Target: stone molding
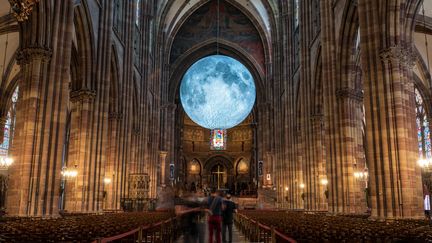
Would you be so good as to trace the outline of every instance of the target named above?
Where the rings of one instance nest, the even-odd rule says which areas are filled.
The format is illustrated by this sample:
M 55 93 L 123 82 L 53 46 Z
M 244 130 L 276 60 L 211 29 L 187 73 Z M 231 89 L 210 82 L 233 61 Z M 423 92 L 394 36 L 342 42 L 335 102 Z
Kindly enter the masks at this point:
M 70 98 L 71 102 L 75 103 L 78 102 L 91 102 L 95 99 L 96 95 L 96 91 L 90 90 L 75 90 L 77 91 L 72 91 L 70 94 Z
M 37 46 L 33 46 L 31 47 L 22 48 L 22 49 L 18 51 L 17 57 L 17 61 L 19 65 L 28 64 L 33 60 L 34 60 L 38 59 L 43 61 L 46 62 L 50 61 L 52 56 L 52 50 L 48 48 L 44 47 Z
M 363 101 L 363 94 L 361 90 L 356 90 L 351 88 L 345 87 L 347 88 L 341 88 L 336 90 L 336 96 L 338 99 L 349 98 L 347 99 L 352 99 L 356 101 L 361 102 Z

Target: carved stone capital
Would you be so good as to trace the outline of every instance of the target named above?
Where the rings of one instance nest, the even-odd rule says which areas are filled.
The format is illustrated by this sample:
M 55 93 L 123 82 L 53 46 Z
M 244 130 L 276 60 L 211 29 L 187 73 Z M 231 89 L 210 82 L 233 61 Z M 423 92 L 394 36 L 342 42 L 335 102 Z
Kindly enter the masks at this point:
M 133 133 L 135 136 L 139 136 L 141 134 L 141 130 L 139 128 L 135 128 L 133 129 Z
M 162 109 L 166 109 L 168 111 L 174 111 L 177 107 L 177 105 L 173 103 L 167 103 L 162 105 Z
M 5 126 L 7 121 L 7 116 L 0 116 L 0 126 L 1 128 Z
M 78 102 L 86 102 L 90 103 L 91 102 L 95 99 L 96 95 L 96 91 L 90 90 L 75 90 L 77 91 L 72 91 L 70 94 L 70 98 L 73 103 Z
M 52 50 L 48 48 L 35 46 L 36 47 L 27 47 L 20 50 L 17 55 L 17 61 L 19 65 L 27 64 L 31 62 L 33 60 L 41 60 L 44 62 L 48 62 L 51 58 L 52 54 Z
M 111 120 L 116 120 L 121 121 L 123 118 L 123 113 L 119 112 L 110 112 L 108 116 L 108 119 Z
M 324 117 L 325 116 L 321 113 L 312 113 L 310 117 L 311 120 L 313 121 L 322 122 Z
M 16 17 L 19 22 L 22 22 L 28 19 L 29 16 L 31 15 L 34 5 L 40 1 L 38 0 L 9 0 L 9 1 L 11 5 L 14 16 Z
M 356 100 L 354 101 L 362 102 L 363 100 L 363 94 L 361 90 L 357 90 L 349 88 L 342 88 L 337 90 L 336 89 L 336 94 L 337 98 L 342 99 L 347 99 L 345 98 Z
M 160 158 L 165 158 L 167 156 L 168 152 L 169 151 L 159 151 Z
M 0 117 L 0 143 L 3 143 L 4 139 L 4 129 L 3 129 L 5 126 L 7 121 L 7 117 L 2 117 L 4 116 Z
M 402 49 L 403 58 L 402 60 L 406 67 L 410 69 L 412 69 L 414 67 L 417 60 L 417 56 L 415 52 L 410 48 L 406 48 Z
M 121 113 L 115 112 L 110 112 L 108 116 L 108 119 L 111 120 L 119 120 L 119 117 L 121 117 Z
M 411 49 L 413 48 L 399 45 L 395 45 L 388 48 L 384 49 L 380 51 L 380 56 L 383 61 L 389 63 L 389 62 L 394 63 L 399 63 L 405 66 L 410 69 L 414 67 L 417 58 L 416 53 Z
M 402 50 L 400 46 L 396 45 L 386 48 L 381 50 L 379 55 L 380 55 L 381 60 L 385 62 L 398 62 L 402 60 L 403 56 Z

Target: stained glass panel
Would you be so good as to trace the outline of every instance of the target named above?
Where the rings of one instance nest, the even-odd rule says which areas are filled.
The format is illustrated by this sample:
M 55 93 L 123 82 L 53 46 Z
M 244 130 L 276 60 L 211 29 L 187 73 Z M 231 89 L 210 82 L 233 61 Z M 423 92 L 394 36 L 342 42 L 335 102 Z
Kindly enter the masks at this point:
M 13 135 L 13 127 L 15 123 L 16 105 L 16 104 L 18 97 L 18 87 L 17 87 L 14 92 L 11 99 L 12 99 L 11 106 L 8 112 L 7 117 L 6 123 L 4 128 L 4 136 L 3 143 L 0 144 L 0 158 L 4 158 L 8 156 L 8 155 L 11 139 Z
M 424 106 L 423 99 L 421 95 L 417 89 L 415 89 L 416 111 L 416 115 L 417 135 L 418 141 L 419 157 L 427 159 L 432 158 L 432 150 L 430 133 L 429 124 Z
M 211 131 L 210 145 L 210 149 L 213 150 L 224 150 L 226 149 L 227 131 L 228 130 L 222 129 L 216 129 Z

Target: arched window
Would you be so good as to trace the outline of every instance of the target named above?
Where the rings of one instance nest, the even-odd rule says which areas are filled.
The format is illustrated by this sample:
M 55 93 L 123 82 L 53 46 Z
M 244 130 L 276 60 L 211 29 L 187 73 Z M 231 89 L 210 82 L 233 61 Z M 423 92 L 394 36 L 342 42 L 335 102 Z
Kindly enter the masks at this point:
M 300 5 L 299 0 L 293 0 L 293 4 L 294 18 L 294 29 L 298 28 L 299 26 L 299 19 Z
M 17 86 L 14 92 L 11 99 L 11 105 L 8 112 L 7 116 L 7 120 L 4 128 L 4 139 L 2 144 L 0 144 L 0 159 L 4 159 L 4 158 L 8 157 L 10 145 L 11 145 L 14 131 L 16 114 L 16 103 L 18 99 L 18 94 L 19 90 Z
M 136 17 L 135 22 L 137 26 L 139 26 L 141 13 L 141 0 L 136 0 Z
M 294 68 L 296 71 L 299 67 L 300 63 L 300 33 L 299 29 L 300 17 L 300 1 L 298 0 L 293 0 L 293 30 L 294 28 L 293 37 L 293 41 L 294 61 Z
M 416 112 L 416 116 L 417 132 L 419 152 L 419 157 L 424 159 L 428 159 L 432 158 L 431 149 L 431 140 L 430 136 L 429 123 L 427 117 L 423 99 L 418 89 L 415 89 Z
M 361 39 L 360 28 L 358 28 L 357 31 L 355 39 L 355 51 L 358 53 L 360 49 L 360 41 Z

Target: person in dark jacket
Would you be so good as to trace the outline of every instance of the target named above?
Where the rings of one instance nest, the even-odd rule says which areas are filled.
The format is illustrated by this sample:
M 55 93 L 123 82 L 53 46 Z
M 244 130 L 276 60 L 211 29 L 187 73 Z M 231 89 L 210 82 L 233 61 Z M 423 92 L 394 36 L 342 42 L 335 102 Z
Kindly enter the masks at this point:
M 237 208 L 235 203 L 231 200 L 231 195 L 227 194 L 225 199 L 223 203 L 224 203 L 224 209 L 222 215 L 222 240 L 224 243 L 227 242 L 232 243 L 232 236 L 233 218 L 233 214 L 237 212 Z M 228 242 L 226 239 L 226 230 L 228 230 Z
M 213 233 L 215 230 L 216 241 L 217 243 L 221 243 L 221 226 L 222 216 L 223 204 L 223 200 L 219 193 L 215 190 L 213 188 L 212 194 L 208 199 L 208 209 L 209 215 L 208 219 L 209 239 L 209 243 L 213 243 Z

